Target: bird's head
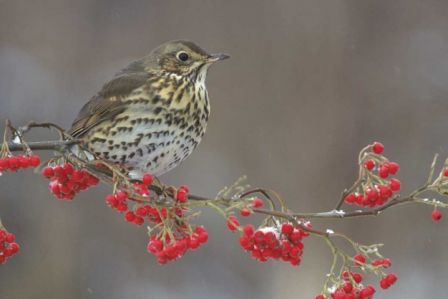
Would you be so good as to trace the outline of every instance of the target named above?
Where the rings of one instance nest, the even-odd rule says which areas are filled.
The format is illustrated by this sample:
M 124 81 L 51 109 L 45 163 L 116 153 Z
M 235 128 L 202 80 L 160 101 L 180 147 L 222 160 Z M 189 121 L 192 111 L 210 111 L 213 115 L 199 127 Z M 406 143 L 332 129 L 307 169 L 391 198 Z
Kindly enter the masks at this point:
M 229 56 L 225 54 L 210 54 L 192 42 L 181 40 L 167 42 L 161 45 L 152 51 L 147 57 L 147 65 L 148 71 L 153 71 L 154 69 L 183 76 L 193 76 L 203 72 L 206 72 L 209 66 L 215 62 L 229 58 Z

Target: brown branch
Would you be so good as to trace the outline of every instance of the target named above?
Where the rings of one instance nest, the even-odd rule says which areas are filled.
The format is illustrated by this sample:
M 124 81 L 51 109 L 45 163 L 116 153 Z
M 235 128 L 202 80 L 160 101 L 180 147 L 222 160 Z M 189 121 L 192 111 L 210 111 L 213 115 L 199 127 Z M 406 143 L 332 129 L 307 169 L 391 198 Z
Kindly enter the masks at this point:
M 74 140 L 70 140 L 60 141 L 62 140 L 48 141 L 28 142 L 27 144 L 31 150 L 37 150 L 35 151 L 44 150 L 53 150 L 58 151 L 67 147 L 71 145 L 80 143 L 80 141 L 75 139 Z M 23 151 L 23 144 L 19 143 L 8 142 L 8 147 L 10 151 Z
M 383 211 L 391 207 L 402 204 L 414 202 L 418 199 L 409 196 L 407 197 L 399 198 L 392 200 L 386 204 L 378 207 L 379 208 L 368 210 L 357 210 L 350 212 L 346 212 L 338 210 L 334 210 L 326 212 L 310 213 L 297 213 L 291 214 L 295 217 L 304 218 L 346 218 L 364 216 L 377 216 Z

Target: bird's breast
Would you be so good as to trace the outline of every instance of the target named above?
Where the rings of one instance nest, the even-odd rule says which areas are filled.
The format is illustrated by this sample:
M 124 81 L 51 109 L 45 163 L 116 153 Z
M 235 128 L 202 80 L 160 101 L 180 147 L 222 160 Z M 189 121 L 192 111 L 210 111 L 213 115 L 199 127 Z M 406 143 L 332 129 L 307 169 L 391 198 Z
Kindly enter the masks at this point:
M 169 81 L 153 80 L 147 85 L 134 91 L 123 100 L 126 104 L 126 109 L 107 125 L 104 130 L 97 132 L 90 138 L 89 147 L 95 154 L 111 161 L 123 164 L 141 173 L 148 172 L 158 175 L 168 171 L 176 166 L 187 157 L 188 157 L 201 140 L 205 132 L 210 110 L 207 91 L 204 82 L 192 82 L 188 80 L 175 80 Z

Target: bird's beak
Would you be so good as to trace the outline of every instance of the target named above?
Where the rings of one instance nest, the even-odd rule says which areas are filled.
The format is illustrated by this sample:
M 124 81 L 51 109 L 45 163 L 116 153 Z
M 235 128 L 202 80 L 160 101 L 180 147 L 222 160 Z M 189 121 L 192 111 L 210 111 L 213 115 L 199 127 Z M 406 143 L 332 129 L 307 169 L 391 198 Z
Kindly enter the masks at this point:
M 215 53 L 217 54 L 212 54 L 207 58 L 208 62 L 212 63 L 223 60 L 230 58 L 230 56 L 226 54 L 220 53 Z

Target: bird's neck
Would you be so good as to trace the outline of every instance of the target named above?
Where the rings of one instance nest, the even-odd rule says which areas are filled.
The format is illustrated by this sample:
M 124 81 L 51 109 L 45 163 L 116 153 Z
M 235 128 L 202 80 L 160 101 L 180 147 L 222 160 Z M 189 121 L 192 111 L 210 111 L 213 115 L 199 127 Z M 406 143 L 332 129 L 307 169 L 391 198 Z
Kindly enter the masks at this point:
M 203 114 L 209 115 L 210 107 L 207 90 L 205 84 L 207 69 L 204 69 L 190 75 L 182 75 L 175 73 L 163 71 L 162 73 L 154 74 L 153 78 L 158 78 L 153 80 L 152 81 L 151 88 L 161 98 L 163 102 L 167 104 L 168 109 L 179 110 L 184 110 L 189 114 L 197 114 L 199 110 Z

